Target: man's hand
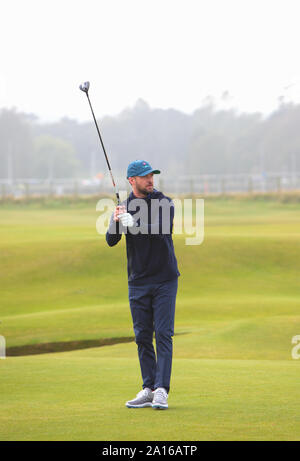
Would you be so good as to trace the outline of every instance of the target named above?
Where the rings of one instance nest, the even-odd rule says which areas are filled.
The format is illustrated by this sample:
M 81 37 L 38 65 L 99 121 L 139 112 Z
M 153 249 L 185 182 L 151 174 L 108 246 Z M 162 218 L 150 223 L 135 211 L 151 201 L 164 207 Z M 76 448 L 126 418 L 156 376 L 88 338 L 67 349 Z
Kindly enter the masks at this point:
M 114 212 L 114 220 L 115 222 L 119 222 L 120 221 L 124 227 L 132 227 L 134 224 L 134 220 L 131 214 L 127 212 L 126 211 L 126 207 L 124 206 L 117 206 Z
M 134 224 L 134 219 L 130 213 L 126 212 L 127 213 L 119 214 L 119 219 L 124 227 L 132 227 Z
M 126 207 L 124 206 L 117 206 L 114 212 L 114 218 L 113 218 L 115 222 L 119 222 L 119 215 L 126 213 Z

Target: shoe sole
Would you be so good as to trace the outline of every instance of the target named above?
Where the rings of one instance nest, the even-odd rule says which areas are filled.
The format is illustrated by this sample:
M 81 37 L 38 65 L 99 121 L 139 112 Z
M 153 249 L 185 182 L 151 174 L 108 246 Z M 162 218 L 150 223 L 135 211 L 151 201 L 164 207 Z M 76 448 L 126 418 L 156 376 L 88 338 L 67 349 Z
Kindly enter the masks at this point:
M 124 405 L 128 408 L 142 408 L 151 407 L 152 405 L 151 401 L 146 403 L 137 405 L 127 403 Z
M 168 405 L 154 404 L 152 404 L 152 408 L 155 409 L 161 409 L 163 410 L 168 409 Z

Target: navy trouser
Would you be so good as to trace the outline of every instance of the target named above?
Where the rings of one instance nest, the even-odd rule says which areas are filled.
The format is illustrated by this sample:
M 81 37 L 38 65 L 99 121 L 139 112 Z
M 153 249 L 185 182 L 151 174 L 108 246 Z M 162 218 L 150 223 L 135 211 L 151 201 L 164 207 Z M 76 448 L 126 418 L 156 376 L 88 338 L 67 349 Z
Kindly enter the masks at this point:
M 178 283 L 178 277 L 173 280 L 140 286 L 136 285 L 129 285 L 129 299 L 134 331 L 136 343 L 138 347 L 138 353 L 143 383 L 143 388 L 147 387 L 151 389 L 155 389 L 159 387 L 164 387 L 169 393 L 172 363 L 173 345 L 172 337 L 174 333 L 175 306 Z M 155 331 L 156 351 L 156 356 L 153 345 L 153 334 Z

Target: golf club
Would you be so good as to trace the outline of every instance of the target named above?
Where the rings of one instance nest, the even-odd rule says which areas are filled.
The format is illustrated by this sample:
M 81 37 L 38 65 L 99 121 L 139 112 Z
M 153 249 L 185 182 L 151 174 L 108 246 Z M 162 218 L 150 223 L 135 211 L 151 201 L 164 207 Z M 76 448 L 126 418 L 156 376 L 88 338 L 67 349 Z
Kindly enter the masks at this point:
M 110 174 L 115 192 L 117 199 L 117 205 L 120 205 L 120 199 L 118 190 L 117 190 L 115 182 L 113 177 L 112 172 L 110 165 L 102 139 L 100 132 L 94 113 L 90 100 L 88 92 L 90 87 L 90 82 L 86 82 L 82 83 L 79 87 L 81 91 L 82 91 L 86 94 L 91 110 L 96 127 L 102 147 L 105 157 Z

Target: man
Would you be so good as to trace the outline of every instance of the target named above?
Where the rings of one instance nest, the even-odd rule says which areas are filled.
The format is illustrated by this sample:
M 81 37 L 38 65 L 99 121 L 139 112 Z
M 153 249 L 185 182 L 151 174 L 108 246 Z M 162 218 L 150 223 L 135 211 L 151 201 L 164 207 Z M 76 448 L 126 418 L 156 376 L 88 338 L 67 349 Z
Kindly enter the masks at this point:
M 143 388 L 133 400 L 126 402 L 127 408 L 142 408 L 151 406 L 156 409 L 168 409 L 167 401 L 170 385 L 174 328 L 175 306 L 179 273 L 173 245 L 172 235 L 174 212 L 174 205 L 170 198 L 153 188 L 153 175 L 161 172 L 152 168 L 149 163 L 143 160 L 137 160 L 129 164 L 127 171 L 127 178 L 131 184 L 132 190 L 127 200 L 115 209 L 111 219 L 109 228 L 106 234 L 106 239 L 109 246 L 114 246 L 120 241 L 123 232 L 126 236 L 129 300 L 143 383 Z M 155 331 L 156 356 L 153 345 L 153 335 Z

